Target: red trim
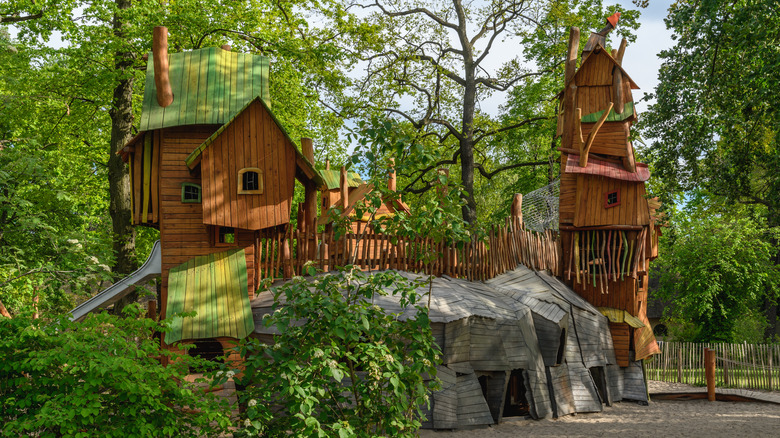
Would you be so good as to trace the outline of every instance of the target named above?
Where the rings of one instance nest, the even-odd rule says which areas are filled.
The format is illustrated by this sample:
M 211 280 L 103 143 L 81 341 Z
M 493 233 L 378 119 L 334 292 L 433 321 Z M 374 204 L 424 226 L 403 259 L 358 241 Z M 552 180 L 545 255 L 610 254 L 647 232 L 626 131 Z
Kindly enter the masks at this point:
M 609 192 L 605 193 L 604 204 L 604 208 L 609 208 L 614 207 L 620 205 L 620 195 L 619 190 Z M 608 201 L 611 194 L 615 194 L 617 199 L 618 200 L 614 203 L 610 204 Z

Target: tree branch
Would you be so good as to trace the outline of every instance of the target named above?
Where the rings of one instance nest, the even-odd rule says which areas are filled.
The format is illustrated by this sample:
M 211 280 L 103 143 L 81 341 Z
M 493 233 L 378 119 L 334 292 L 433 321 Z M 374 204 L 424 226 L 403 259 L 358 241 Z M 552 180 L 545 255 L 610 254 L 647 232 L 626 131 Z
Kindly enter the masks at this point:
M 480 142 L 483 138 L 520 127 L 524 125 L 530 124 L 538 121 L 551 119 L 553 117 L 535 117 L 521 121 L 521 122 L 499 128 L 494 130 L 486 131 L 482 134 L 474 138 L 474 142 L 475 144 Z
M 43 16 L 43 11 L 34 14 L 20 17 L 18 13 L 14 14 L 5 15 L 0 15 L 0 23 L 14 23 L 32 20 L 40 18 Z
M 516 163 L 505 166 L 498 168 L 491 172 L 486 171 L 481 163 L 476 163 L 475 166 L 479 171 L 481 175 L 487 179 L 492 179 L 492 177 L 501 172 L 512 169 L 522 167 L 541 165 L 545 165 L 550 163 L 547 161 L 540 161 L 536 162 L 532 162 Z

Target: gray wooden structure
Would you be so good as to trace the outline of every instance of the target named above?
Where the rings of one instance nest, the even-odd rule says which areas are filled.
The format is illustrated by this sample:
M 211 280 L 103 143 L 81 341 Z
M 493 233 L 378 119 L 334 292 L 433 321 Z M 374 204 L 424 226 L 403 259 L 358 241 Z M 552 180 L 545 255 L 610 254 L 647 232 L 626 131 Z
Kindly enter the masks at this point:
M 443 352 L 443 363 L 437 371 L 443 387 L 433 395 L 432 408 L 424 427 L 439 429 L 450 429 L 497 423 L 505 416 L 527 415 L 533 418 L 550 418 L 581 412 L 599 412 L 606 405 L 625 399 L 647 402 L 647 392 L 640 362 L 632 362 L 628 368 L 617 367 L 608 321 L 599 311 L 556 278 L 543 272 L 536 272 L 521 266 L 484 283 L 444 277 L 433 278 L 430 318 L 434 337 Z M 260 324 L 263 315 L 270 312 L 273 301 L 270 292 L 263 292 L 252 303 L 256 327 L 254 335 L 269 341 L 274 333 Z M 402 309 L 396 296 L 376 296 L 374 303 L 403 320 L 413 315 L 414 310 Z M 412 278 L 418 275 L 400 271 L 403 276 Z

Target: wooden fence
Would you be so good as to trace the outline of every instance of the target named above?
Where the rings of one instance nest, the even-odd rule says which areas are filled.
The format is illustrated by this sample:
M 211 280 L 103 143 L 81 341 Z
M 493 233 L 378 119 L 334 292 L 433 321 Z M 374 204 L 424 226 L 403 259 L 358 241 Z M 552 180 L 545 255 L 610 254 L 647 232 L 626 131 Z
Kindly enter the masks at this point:
M 551 231 L 538 233 L 525 229 L 519 219 L 507 219 L 505 226 L 493 227 L 485 239 L 475 239 L 460 244 L 436 242 L 421 235 L 413 239 L 397 238 L 387 234 L 374 232 L 361 224 L 349 233 L 338 238 L 334 232 L 307 233 L 300 230 L 285 230 L 281 227 L 274 230 L 265 230 L 259 234 L 256 264 L 259 278 L 286 278 L 303 273 L 305 264 L 310 261 L 320 270 L 329 270 L 339 266 L 354 265 L 359 269 L 367 271 L 390 269 L 406 270 L 439 276 L 444 275 L 472 280 L 487 280 L 523 264 L 535 270 L 548 270 L 554 275 L 560 275 L 560 244 L 557 234 Z
M 695 385 L 706 385 L 704 360 L 704 347 L 716 350 L 716 386 L 721 387 L 748 389 L 780 390 L 780 344 L 750 344 L 659 342 L 661 353 L 645 361 L 648 379 L 669 382 L 677 382 Z

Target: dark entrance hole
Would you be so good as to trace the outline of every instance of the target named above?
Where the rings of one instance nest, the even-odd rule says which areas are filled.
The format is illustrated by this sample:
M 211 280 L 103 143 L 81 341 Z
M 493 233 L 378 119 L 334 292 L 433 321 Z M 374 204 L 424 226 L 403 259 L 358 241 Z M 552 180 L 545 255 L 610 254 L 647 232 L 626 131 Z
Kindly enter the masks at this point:
M 529 404 L 526 397 L 526 389 L 522 371 L 521 369 L 514 369 L 511 373 L 506 392 L 503 417 L 521 416 L 525 416 L 529 414 Z

